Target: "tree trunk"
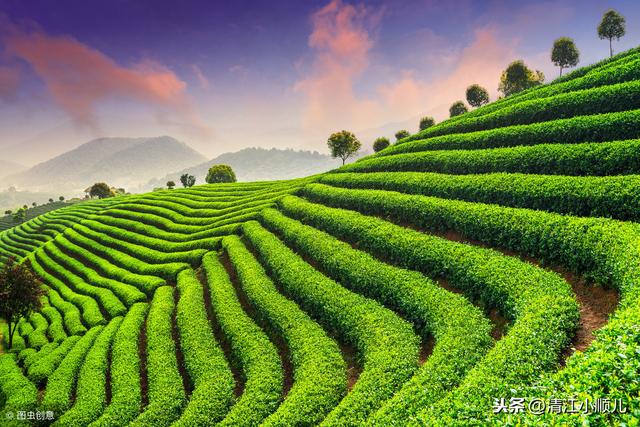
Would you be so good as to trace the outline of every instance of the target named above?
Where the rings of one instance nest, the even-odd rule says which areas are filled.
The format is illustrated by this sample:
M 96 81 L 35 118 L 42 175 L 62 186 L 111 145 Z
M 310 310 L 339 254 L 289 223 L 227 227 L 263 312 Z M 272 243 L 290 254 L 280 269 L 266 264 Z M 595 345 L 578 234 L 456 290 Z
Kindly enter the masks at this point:
M 560 78 L 562 75 L 563 67 L 560 67 Z
M 342 165 L 344 166 L 346 158 L 342 158 Z
M 8 342 L 9 344 L 9 349 L 13 348 L 12 347 L 13 337 L 16 327 L 14 325 L 13 332 L 11 326 L 11 321 L 8 321 L 8 326 L 9 338 Z M 17 327 L 17 324 L 16 325 Z
M 612 46 L 612 38 L 609 38 L 610 46 L 610 57 L 614 56 L 613 55 Z

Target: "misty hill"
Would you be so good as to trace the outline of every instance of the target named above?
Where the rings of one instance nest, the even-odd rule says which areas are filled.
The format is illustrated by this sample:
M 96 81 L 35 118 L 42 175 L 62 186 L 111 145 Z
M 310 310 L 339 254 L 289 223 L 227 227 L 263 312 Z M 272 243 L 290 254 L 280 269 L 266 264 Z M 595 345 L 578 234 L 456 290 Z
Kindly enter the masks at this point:
M 94 182 L 103 181 L 117 187 L 131 188 L 147 182 L 152 178 L 173 170 L 178 170 L 197 163 L 203 162 L 206 158 L 185 144 L 169 136 L 144 138 L 99 138 L 86 143 L 79 147 L 33 167 L 23 172 L 9 176 L 4 179 L 4 185 L 14 185 L 20 188 L 38 191 L 82 191 Z
M 0 178 L 13 174 L 23 171 L 28 168 L 24 166 L 14 162 L 0 159 Z
M 223 154 L 213 159 L 168 175 L 160 179 L 153 179 L 145 188 L 161 187 L 165 185 L 168 180 L 173 180 L 179 185 L 180 174 L 188 173 L 195 176 L 198 183 L 203 183 L 210 165 L 221 163 L 230 165 L 235 172 L 239 182 L 278 180 L 289 179 L 307 176 L 328 171 L 341 165 L 340 160 L 331 158 L 330 156 L 321 154 L 316 151 L 298 151 L 290 149 L 281 149 L 247 148 L 236 152 Z

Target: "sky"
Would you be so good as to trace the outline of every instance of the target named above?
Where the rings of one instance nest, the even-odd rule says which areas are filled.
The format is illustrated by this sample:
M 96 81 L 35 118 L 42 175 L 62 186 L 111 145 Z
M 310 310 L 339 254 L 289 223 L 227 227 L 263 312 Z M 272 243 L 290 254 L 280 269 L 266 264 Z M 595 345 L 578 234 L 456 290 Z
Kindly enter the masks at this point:
M 598 39 L 596 29 L 603 12 L 613 7 L 627 18 L 627 35 L 613 44 L 616 52 L 636 46 L 640 43 L 640 1 L 631 0 L 535 1 L 335 0 L 231 1 L 192 0 L 172 1 L 150 0 L 0 0 L 0 159 L 29 165 L 46 160 L 96 137 L 172 135 L 209 157 L 253 146 L 326 151 L 326 139 L 331 132 L 343 129 L 354 131 L 366 147 L 377 136 L 390 136 L 402 127 L 415 132 L 420 116 L 429 115 L 443 121 L 452 102 L 464 98 L 465 87 L 476 82 L 486 87 L 494 100 L 501 72 L 512 60 L 523 59 L 530 67 L 544 71 L 548 82 L 559 75 L 549 58 L 553 41 L 560 36 L 573 37 L 580 51 L 580 66 L 608 57 L 608 42 Z

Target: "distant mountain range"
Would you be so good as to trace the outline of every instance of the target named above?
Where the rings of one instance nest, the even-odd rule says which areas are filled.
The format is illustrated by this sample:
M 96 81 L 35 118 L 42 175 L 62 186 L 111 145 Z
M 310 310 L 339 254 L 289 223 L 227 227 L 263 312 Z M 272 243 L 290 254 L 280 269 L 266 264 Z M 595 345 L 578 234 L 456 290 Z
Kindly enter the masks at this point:
M 25 170 L 27 167 L 11 161 L 5 160 L 0 159 L 0 179 L 9 175 L 11 175 Z
M 182 174 L 187 173 L 195 176 L 198 184 L 204 183 L 207 172 L 212 164 L 227 164 L 233 168 L 239 182 L 274 180 L 281 180 L 302 177 L 324 172 L 341 166 L 340 160 L 334 159 L 327 155 L 320 154 L 316 151 L 298 151 L 290 149 L 279 149 L 247 148 L 236 152 L 223 154 L 215 158 L 167 175 L 162 178 L 152 180 L 145 186 L 146 190 L 165 186 L 167 181 L 172 180 L 180 185 L 179 179 Z
M 169 136 L 146 138 L 101 138 L 90 141 L 77 148 L 34 166 L 28 170 L 6 176 L 2 179 L 3 187 L 15 186 L 22 190 L 45 192 L 55 191 L 57 193 L 81 192 L 95 182 L 103 181 L 115 187 L 123 187 L 128 189 L 145 184 L 151 179 L 172 170 L 178 170 L 203 162 L 206 158 L 185 144 Z

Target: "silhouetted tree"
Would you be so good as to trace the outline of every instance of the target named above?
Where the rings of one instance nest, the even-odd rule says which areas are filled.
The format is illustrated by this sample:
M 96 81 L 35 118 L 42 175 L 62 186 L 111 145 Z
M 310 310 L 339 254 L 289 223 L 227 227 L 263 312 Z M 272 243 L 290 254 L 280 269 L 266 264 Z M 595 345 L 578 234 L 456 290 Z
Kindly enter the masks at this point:
M 388 138 L 384 137 L 380 137 L 375 140 L 373 144 L 373 148 L 374 152 L 378 152 L 382 150 L 390 145 L 390 142 Z
M 92 185 L 89 189 L 89 194 L 92 198 L 96 197 L 100 199 L 108 198 L 116 195 L 109 185 L 103 182 L 99 182 L 101 183 L 96 183 Z
M 357 153 L 361 146 L 360 142 L 353 133 L 345 130 L 334 133 L 328 138 L 327 143 L 333 158 L 338 158 L 342 159 L 342 163 L 344 166 L 346 159 L 347 159 Z
M 422 117 L 420 120 L 419 124 L 419 128 L 421 131 L 435 125 L 435 119 L 432 117 Z
M 0 317 L 4 318 L 7 323 L 9 332 L 8 341 L 9 348 L 11 348 L 13 343 L 13 338 L 17 325 L 21 318 L 29 316 L 31 312 L 39 309 L 42 303 L 40 298 L 46 293 L 42 287 L 39 279 L 33 271 L 29 259 L 26 259 L 23 263 L 18 263 L 14 257 L 10 257 L 5 263 L 0 273 Z
M 401 130 L 395 133 L 396 142 L 402 139 L 406 138 L 410 136 L 410 132 L 409 132 L 406 130 Z
M 487 90 L 481 86 L 477 84 L 473 84 L 466 89 L 466 97 L 467 101 L 471 106 L 475 107 L 479 107 L 489 102 L 489 95 Z
M 604 13 L 601 21 L 597 29 L 599 38 L 602 39 L 608 39 L 610 48 L 610 56 L 613 56 L 612 41 L 614 38 L 618 40 L 626 34 L 625 25 L 625 18 L 616 11 L 611 8 Z
M 573 40 L 568 37 L 561 37 L 554 41 L 551 55 L 551 59 L 554 64 L 560 68 L 560 76 L 562 76 L 562 69 L 576 66 L 579 61 L 579 52 Z
M 53 203 L 54 201 L 54 199 L 53 198 L 49 198 L 49 203 Z
M 12 214 L 12 210 L 7 210 L 3 213 L 5 213 L 5 215 L 10 215 Z
M 168 189 L 172 190 L 176 185 L 177 184 L 173 181 L 171 180 L 167 182 L 166 185 L 168 188 Z
M 215 183 L 227 183 L 236 182 L 236 176 L 233 170 L 229 165 L 220 164 L 218 165 L 213 165 L 209 170 L 206 177 L 206 182 L 210 184 Z
M 61 202 L 63 202 L 65 199 L 65 197 L 63 196 L 61 196 L 57 199 Z
M 465 104 L 461 101 L 457 101 L 453 103 L 449 109 L 450 117 L 454 117 L 465 113 L 469 110 L 468 109 Z
M 535 72 L 527 67 L 522 60 L 518 60 L 511 63 L 504 71 L 501 76 L 499 87 L 499 91 L 508 96 L 529 88 L 535 86 L 540 85 L 544 80 L 544 74 L 540 71 L 536 70 Z
M 181 174 L 180 180 L 184 188 L 188 188 L 193 186 L 194 185 L 195 185 L 196 180 L 195 176 L 186 173 L 182 175 Z

